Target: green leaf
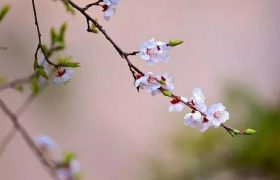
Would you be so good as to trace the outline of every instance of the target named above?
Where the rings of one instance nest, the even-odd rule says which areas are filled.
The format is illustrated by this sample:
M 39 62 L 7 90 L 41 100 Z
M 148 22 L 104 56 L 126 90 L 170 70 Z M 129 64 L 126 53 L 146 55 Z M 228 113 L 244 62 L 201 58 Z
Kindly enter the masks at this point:
M 38 66 L 36 70 L 36 71 L 38 74 L 46 79 L 48 79 L 48 76 L 45 70 L 42 66 Z
M 179 45 L 183 43 L 184 41 L 176 39 L 173 39 L 169 41 L 168 45 L 172 47 L 178 46 Z
M 98 33 L 98 29 L 95 25 L 95 24 L 92 23 L 92 25 L 91 29 L 93 33 Z
M 64 42 L 57 42 L 56 45 L 55 50 L 58 51 L 62 50 L 66 47 L 65 46 Z
M 35 58 L 33 65 L 34 70 L 36 71 L 36 70 L 39 66 L 37 58 Z
M 60 32 L 58 38 L 56 39 L 60 42 L 64 42 L 66 29 L 67 29 L 67 23 L 65 22 L 61 25 L 60 30 Z
M 58 36 L 55 29 L 53 28 L 51 28 L 50 30 L 51 40 L 52 45 L 53 44 L 57 41 L 58 37 Z
M 64 0 L 64 4 L 67 12 L 71 13 L 73 16 L 75 13 L 75 11 L 74 10 L 67 0 Z
M 39 93 L 40 89 L 40 87 L 38 83 L 38 77 L 36 76 L 34 76 L 31 81 L 31 89 L 34 95 L 37 95 Z
M 80 63 L 72 61 L 73 60 L 69 57 L 58 57 L 57 60 L 58 63 L 57 64 L 64 67 L 69 67 L 73 68 L 80 67 Z
M 8 5 L 4 5 L 0 11 L 0 23 L 2 21 L 5 16 L 9 11 L 10 10 L 10 6 Z

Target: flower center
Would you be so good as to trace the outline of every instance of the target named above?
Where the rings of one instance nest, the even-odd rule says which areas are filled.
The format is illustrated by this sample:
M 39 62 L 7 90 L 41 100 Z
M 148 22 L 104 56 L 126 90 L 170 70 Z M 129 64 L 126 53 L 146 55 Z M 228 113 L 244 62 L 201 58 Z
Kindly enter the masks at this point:
M 66 71 L 65 69 L 61 70 L 58 70 L 57 75 L 56 76 L 60 77 L 64 75 Z
M 212 115 L 217 119 L 219 119 L 221 115 L 221 112 L 219 111 L 216 112 Z
M 174 98 L 170 101 L 172 105 L 173 104 L 176 104 L 180 102 L 180 99 L 178 98 Z
M 153 53 L 152 49 L 148 48 L 147 47 L 146 54 L 147 54 L 151 56 Z

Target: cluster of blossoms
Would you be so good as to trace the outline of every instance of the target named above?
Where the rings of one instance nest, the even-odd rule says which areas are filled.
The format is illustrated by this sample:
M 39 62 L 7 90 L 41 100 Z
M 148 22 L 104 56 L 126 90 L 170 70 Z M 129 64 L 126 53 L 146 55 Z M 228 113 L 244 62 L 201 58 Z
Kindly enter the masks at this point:
M 200 131 L 202 132 L 206 131 L 209 127 L 213 127 L 217 128 L 221 126 L 221 124 L 226 122 L 229 118 L 229 114 L 226 110 L 225 106 L 221 103 L 218 103 L 211 105 L 208 109 L 205 103 L 205 97 L 201 90 L 202 89 L 197 88 L 193 90 L 193 94 L 191 98 L 187 101 L 187 104 L 192 107 L 193 107 L 193 112 L 189 113 L 186 114 L 184 118 L 185 125 L 188 126 L 193 127 L 191 128 L 201 127 Z
M 136 87 L 154 95 L 161 93 L 172 98 L 171 103 L 168 109 L 169 112 L 179 112 L 183 110 L 185 106 L 189 107 L 193 110 L 191 113 L 187 113 L 184 118 L 185 125 L 194 128 L 200 127 L 200 129 L 203 133 L 205 131 L 210 127 L 220 127 L 222 123 L 226 122 L 229 118 L 229 114 L 226 109 L 222 103 L 213 104 L 208 109 L 205 103 L 205 97 L 200 88 L 193 89 L 193 95 L 188 99 L 184 97 L 179 97 L 171 94 L 174 88 L 172 82 L 172 78 L 168 74 L 160 75 L 154 75 L 151 71 L 142 75 L 138 75 L 135 84 Z M 182 43 L 182 41 L 178 40 L 172 40 L 168 43 L 157 41 L 153 38 L 153 39 L 143 43 L 140 49 L 140 57 L 144 60 L 149 64 L 153 64 L 159 62 L 167 62 L 169 55 L 169 49 Z
M 57 179 L 62 180 L 78 180 L 80 179 L 81 171 L 80 163 L 76 160 L 74 154 L 68 152 L 64 154 L 63 158 L 57 161 L 49 160 L 50 161 L 55 163 L 55 170 L 57 178 Z M 39 135 L 35 137 L 35 143 L 39 150 L 43 153 L 46 158 L 52 150 L 53 151 L 57 145 L 56 144 L 51 138 L 45 135 Z

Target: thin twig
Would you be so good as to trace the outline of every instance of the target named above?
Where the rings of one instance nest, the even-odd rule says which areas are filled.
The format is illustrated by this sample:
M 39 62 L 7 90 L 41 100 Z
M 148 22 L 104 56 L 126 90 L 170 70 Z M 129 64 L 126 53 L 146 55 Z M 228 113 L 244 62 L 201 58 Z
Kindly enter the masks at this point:
M 45 157 L 43 153 L 39 150 L 31 137 L 27 131 L 19 122 L 17 117 L 7 106 L 1 98 L 0 101 L 0 107 L 3 111 L 9 118 L 18 132 L 19 132 L 25 141 L 31 149 L 35 154 L 42 164 L 48 171 L 53 178 L 56 179 L 56 174 L 54 168 L 48 161 Z
M 17 86 L 17 85 L 21 85 L 24 84 L 29 83 L 32 78 L 37 74 L 35 73 L 33 73 L 33 74 L 25 78 L 21 79 L 17 79 L 7 83 L 0 85 L 0 92 L 8 88 L 13 88 Z
M 12 140 L 15 136 L 17 131 L 13 126 L 4 137 L 1 142 L 0 145 L 0 157 L 2 157 L 2 156 L 6 150 L 8 146 Z
M 98 0 L 97 2 L 91 3 L 86 5 L 83 9 L 85 11 L 92 7 L 93 6 L 99 6 L 102 1 L 103 3 L 103 0 Z
M 47 55 L 44 49 L 42 44 L 41 37 L 42 36 L 40 30 L 39 24 L 38 21 L 36 8 L 35 4 L 35 0 L 32 0 L 33 14 L 34 14 L 35 24 L 37 31 L 38 39 L 38 43 L 35 53 L 35 59 L 37 63 L 37 59 L 39 50 L 41 50 L 41 51 L 43 54 L 48 64 L 49 64 L 55 67 L 55 68 L 59 68 L 60 66 L 56 64 L 49 60 Z

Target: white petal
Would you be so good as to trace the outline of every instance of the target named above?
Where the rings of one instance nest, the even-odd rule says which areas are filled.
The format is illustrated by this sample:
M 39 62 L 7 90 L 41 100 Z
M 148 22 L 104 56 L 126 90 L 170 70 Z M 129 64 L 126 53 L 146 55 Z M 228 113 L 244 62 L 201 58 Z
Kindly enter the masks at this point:
M 173 112 L 175 109 L 173 104 L 171 104 L 170 106 L 169 104 L 168 112 Z

